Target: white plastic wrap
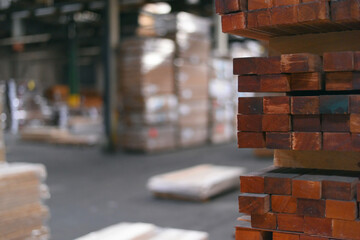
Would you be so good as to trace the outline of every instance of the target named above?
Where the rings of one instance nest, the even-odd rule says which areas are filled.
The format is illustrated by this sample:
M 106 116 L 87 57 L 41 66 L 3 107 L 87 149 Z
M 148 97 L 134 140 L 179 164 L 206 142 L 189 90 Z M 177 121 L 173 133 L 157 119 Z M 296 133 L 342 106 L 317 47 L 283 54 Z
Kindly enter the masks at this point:
M 216 165 L 205 164 L 207 165 L 201 165 L 186 169 L 155 176 L 148 181 L 148 188 L 151 192 L 156 193 L 168 194 L 197 200 L 205 200 L 231 189 L 239 186 L 239 176 L 245 172 L 245 169 L 240 167 L 214 166 Z

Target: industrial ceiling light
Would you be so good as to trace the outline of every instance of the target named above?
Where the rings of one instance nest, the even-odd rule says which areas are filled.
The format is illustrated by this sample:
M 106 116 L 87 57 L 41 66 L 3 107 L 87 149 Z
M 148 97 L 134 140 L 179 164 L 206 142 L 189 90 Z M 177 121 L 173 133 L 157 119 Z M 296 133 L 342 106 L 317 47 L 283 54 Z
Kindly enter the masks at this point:
M 142 11 L 153 14 L 167 14 L 171 12 L 171 7 L 168 3 L 162 2 L 158 2 L 160 3 L 154 3 L 146 4 L 142 9 Z

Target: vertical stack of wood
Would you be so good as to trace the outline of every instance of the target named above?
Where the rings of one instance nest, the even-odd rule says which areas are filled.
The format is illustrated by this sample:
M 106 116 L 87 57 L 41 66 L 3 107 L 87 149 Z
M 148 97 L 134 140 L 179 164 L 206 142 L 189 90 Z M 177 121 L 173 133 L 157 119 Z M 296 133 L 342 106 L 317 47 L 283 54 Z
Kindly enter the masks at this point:
M 44 240 L 49 239 L 49 231 L 46 226 L 46 222 L 48 217 L 48 208 L 43 204 L 43 200 L 47 198 L 49 194 L 44 182 L 46 175 L 46 171 L 43 165 L 29 164 L 0 164 L 0 220 L 0 239 L 7 240 L 29 239 L 36 240 Z
M 119 90 L 121 98 L 120 100 L 123 110 L 120 116 L 122 125 L 121 144 L 126 150 L 131 150 L 149 152 L 172 149 L 176 147 L 177 99 L 175 94 L 174 79 L 174 69 L 173 64 L 175 52 L 175 45 L 173 41 L 169 39 L 153 38 L 139 38 L 137 39 L 130 39 L 123 42 L 121 48 L 119 68 Z
M 278 168 L 256 173 L 241 177 L 241 193 L 239 197 L 239 209 L 245 216 L 241 217 L 236 232 L 236 240 L 285 239 L 305 240 L 316 239 L 330 240 L 335 239 L 360 240 L 359 223 L 359 193 L 358 188 L 360 173 L 360 143 L 358 112 L 360 108 L 359 80 L 360 20 L 360 1 L 356 0 L 309 1 L 301 0 L 216 0 L 217 12 L 222 16 L 223 32 L 267 41 L 270 57 L 238 59 L 234 59 L 234 74 L 238 75 L 239 91 L 246 92 L 279 93 L 277 97 L 239 98 L 238 133 L 239 148 L 265 148 L 275 149 L 274 163 Z

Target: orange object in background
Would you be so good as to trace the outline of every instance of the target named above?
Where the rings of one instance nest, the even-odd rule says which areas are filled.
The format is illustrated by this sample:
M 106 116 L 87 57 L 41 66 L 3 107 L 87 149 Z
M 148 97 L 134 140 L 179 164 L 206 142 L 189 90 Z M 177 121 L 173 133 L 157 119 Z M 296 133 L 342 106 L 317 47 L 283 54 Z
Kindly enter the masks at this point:
M 45 93 L 46 98 L 52 101 L 56 101 L 63 102 L 67 101 L 68 97 L 69 97 L 70 91 L 69 87 L 65 85 L 54 85 L 46 90 Z

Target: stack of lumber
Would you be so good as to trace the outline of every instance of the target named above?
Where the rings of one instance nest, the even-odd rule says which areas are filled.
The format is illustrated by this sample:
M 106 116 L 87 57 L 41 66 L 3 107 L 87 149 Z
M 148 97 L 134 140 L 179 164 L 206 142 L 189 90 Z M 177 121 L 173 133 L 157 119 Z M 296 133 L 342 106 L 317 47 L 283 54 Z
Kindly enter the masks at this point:
M 115 239 L 122 240 L 183 240 L 208 240 L 208 234 L 204 232 L 182 230 L 178 229 L 174 229 L 162 228 L 156 226 L 152 224 L 142 223 L 121 223 L 116 225 L 111 226 L 96 232 L 91 233 L 75 240 L 111 240 Z
M 296 35 L 301 34 L 330 32 L 331 31 L 339 31 L 356 30 L 360 29 L 358 22 L 360 21 L 360 14 L 359 10 L 360 4 L 358 0 L 315 0 L 311 1 L 299 0 L 269 0 L 265 1 L 255 0 L 226 0 L 222 1 L 218 0 L 216 3 L 218 13 L 222 15 L 222 27 L 224 32 L 237 35 L 260 39 L 267 39 L 280 36 Z
M 44 166 L 35 164 L 24 164 L 20 163 L 12 164 L 4 164 L 6 163 L 0 165 L 0 229 L 0 239 L 7 240 L 16 240 L 23 239 L 42 240 L 49 239 L 49 232 L 45 225 L 48 215 L 48 211 L 47 207 L 43 205 L 42 200 L 48 197 L 48 192 L 43 182 L 46 176 L 46 171 Z
M 148 184 L 148 190 L 158 197 L 172 198 L 184 200 L 199 201 L 206 201 L 227 191 L 238 188 L 238 177 L 245 172 L 243 168 L 236 167 L 218 166 L 207 164 L 163 174 L 157 175 L 149 179 Z
M 239 92 L 287 92 L 289 96 L 278 96 L 239 98 L 238 133 L 238 144 L 240 148 L 261 148 L 311 151 L 321 150 L 334 151 L 360 151 L 360 109 L 359 105 L 360 97 L 352 90 L 358 90 L 360 79 L 356 71 L 360 61 L 357 57 L 360 52 L 330 52 L 324 54 L 323 59 L 318 55 L 302 53 L 296 54 L 284 54 L 280 57 L 258 58 L 248 58 L 234 59 L 234 73 L 239 76 L 238 80 Z
M 334 171 L 303 169 L 275 168 L 273 169 L 247 175 L 241 177 L 241 193 L 239 196 L 239 211 L 249 216 L 243 216 L 236 230 L 237 239 L 292 239 L 320 239 L 326 240 L 331 239 L 360 239 L 360 228 L 358 203 L 360 200 L 360 195 L 359 172 Z
M 176 146 L 177 98 L 175 94 L 174 79 L 174 68 L 173 63 L 175 51 L 175 45 L 173 41 L 169 39 L 157 38 L 137 38 L 123 41 L 119 57 L 120 58 L 119 71 L 119 89 L 122 107 L 121 116 L 122 131 L 120 141 L 123 148 L 130 150 L 149 152 L 172 149 Z
M 333 239 L 360 240 L 359 223 L 359 170 L 360 150 L 359 131 L 359 72 L 360 0 L 334 0 L 326 1 L 318 0 L 216 0 L 217 11 L 222 17 L 223 32 L 263 40 L 269 49 L 269 58 L 234 59 L 234 73 L 238 75 L 239 91 L 248 92 L 277 93 L 277 96 L 270 96 L 239 99 L 238 133 L 239 148 L 265 148 L 275 149 L 274 164 L 279 168 L 256 173 L 241 177 L 241 193 L 239 197 L 239 211 L 250 216 L 241 217 L 236 230 L 236 240 L 293 239 L 298 240 Z

